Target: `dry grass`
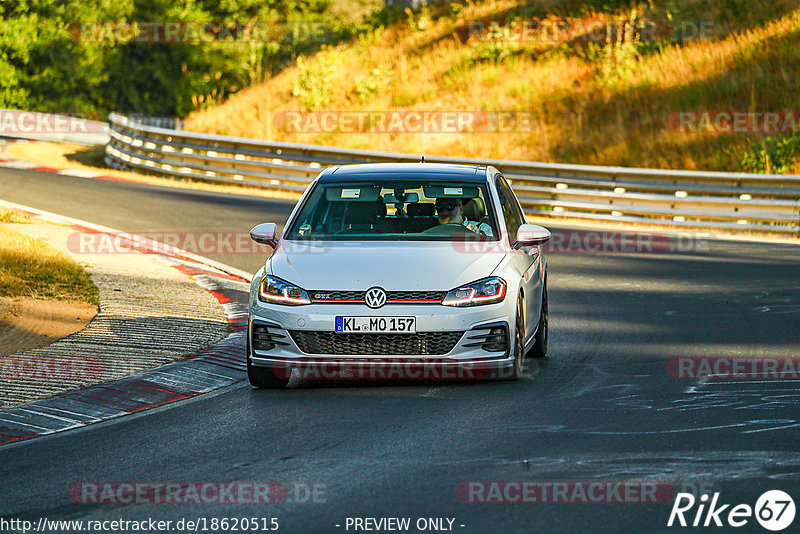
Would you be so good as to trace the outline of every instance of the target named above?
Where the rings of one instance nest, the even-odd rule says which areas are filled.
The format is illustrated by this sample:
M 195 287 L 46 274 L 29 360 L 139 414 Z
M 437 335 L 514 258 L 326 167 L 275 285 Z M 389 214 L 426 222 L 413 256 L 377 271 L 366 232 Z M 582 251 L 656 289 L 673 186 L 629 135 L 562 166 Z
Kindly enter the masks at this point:
M 672 112 L 712 110 L 749 111 L 795 110 L 800 96 L 800 8 L 795 0 L 716 1 L 684 0 L 638 2 L 608 1 L 614 9 L 592 11 L 587 7 L 605 3 L 570 0 L 542 0 L 530 2 L 491 0 L 433 8 L 364 33 L 350 42 L 328 46 L 262 84 L 239 93 L 218 107 L 196 112 L 187 119 L 191 130 L 258 138 L 418 153 L 597 164 L 716 170 L 748 170 L 742 158 L 764 138 L 763 134 L 681 133 L 669 128 L 668 117 Z M 274 118 L 277 112 L 294 110 L 506 110 L 531 112 L 536 119 L 532 131 L 510 133 L 428 134 L 342 133 L 289 133 Z M 666 20 L 667 15 L 688 21 L 713 20 L 710 37 L 675 43 L 611 42 L 588 46 L 567 39 L 523 42 L 465 40 L 458 29 L 473 20 L 519 18 L 523 20 L 568 18 L 580 22 L 640 19 Z M 800 172 L 800 154 L 792 155 L 781 170 Z
M 11 297 L 28 297 L 79 301 L 99 305 L 97 289 L 84 269 L 66 254 L 57 250 L 40 240 L 26 236 L 0 225 L 0 296 Z M 0 210 L 0 220 L 13 217 L 8 215 L 5 210 Z
M 0 223 L 10 223 L 21 224 L 28 223 L 32 220 L 28 216 L 16 210 L 13 210 L 0 208 Z

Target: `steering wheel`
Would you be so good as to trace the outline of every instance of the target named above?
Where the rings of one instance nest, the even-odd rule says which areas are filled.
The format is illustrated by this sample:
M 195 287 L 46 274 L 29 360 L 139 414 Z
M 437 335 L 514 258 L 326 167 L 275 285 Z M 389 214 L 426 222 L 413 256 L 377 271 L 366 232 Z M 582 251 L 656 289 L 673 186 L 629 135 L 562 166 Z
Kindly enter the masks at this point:
M 446 223 L 442 225 L 435 226 L 424 231 L 420 234 L 439 236 L 473 236 L 476 234 L 459 223 Z

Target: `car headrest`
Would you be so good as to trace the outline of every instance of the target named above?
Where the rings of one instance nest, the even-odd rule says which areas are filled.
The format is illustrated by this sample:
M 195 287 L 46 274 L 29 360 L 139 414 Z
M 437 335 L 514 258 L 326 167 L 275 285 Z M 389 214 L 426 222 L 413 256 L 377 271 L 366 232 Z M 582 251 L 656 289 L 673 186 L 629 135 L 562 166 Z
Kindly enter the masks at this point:
M 407 212 L 410 217 L 433 217 L 435 214 L 435 208 L 434 204 L 430 203 L 412 203 L 407 205 Z
M 463 213 L 465 218 L 471 221 L 479 221 L 486 215 L 485 205 L 483 199 L 478 197 L 469 200 L 463 207 Z

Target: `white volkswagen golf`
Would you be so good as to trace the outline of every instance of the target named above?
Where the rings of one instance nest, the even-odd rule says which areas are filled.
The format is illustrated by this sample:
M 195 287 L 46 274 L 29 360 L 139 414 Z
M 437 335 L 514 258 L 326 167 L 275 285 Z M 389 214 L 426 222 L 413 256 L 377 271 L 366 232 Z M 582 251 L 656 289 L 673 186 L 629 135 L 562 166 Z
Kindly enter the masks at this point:
M 498 170 L 489 166 L 421 163 L 417 164 L 369 164 L 337 166 L 324 170 L 309 186 L 288 219 L 283 235 L 278 237 L 276 223 L 263 223 L 251 229 L 251 238 L 275 249 L 253 279 L 250 290 L 247 365 L 250 383 L 256 387 L 284 387 L 294 369 L 314 371 L 307 376 L 331 377 L 346 376 L 386 378 L 451 378 L 483 376 L 520 378 L 526 357 L 544 358 L 547 350 L 548 318 L 546 262 L 538 246 L 550 239 L 548 229 L 526 223 L 522 208 L 508 183 Z

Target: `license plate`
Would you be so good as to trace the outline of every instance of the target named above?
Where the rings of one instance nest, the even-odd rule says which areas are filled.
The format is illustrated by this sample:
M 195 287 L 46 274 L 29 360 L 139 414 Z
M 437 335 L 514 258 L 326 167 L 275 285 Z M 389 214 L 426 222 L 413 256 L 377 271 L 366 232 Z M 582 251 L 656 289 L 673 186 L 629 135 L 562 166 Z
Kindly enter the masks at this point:
M 337 316 L 335 319 L 335 333 L 416 333 L 416 317 L 380 317 L 358 316 Z

